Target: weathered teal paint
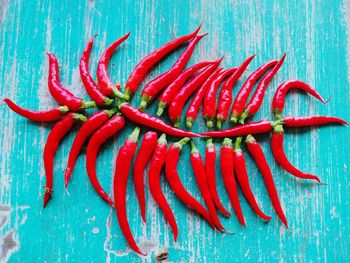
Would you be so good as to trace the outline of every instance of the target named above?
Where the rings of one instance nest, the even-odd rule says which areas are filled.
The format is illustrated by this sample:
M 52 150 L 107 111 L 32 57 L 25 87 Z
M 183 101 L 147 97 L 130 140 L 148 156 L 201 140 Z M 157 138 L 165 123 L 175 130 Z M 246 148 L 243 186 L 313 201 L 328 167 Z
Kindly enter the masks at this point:
M 163 186 L 180 228 L 178 243 L 173 242 L 170 230 L 152 199 L 147 198 L 149 226 L 142 225 L 132 184 L 128 187 L 128 213 L 133 232 L 141 247 L 148 252 L 148 257 L 140 258 L 129 250 L 117 224 L 114 211 L 106 206 L 96 195 L 87 179 L 84 154 L 79 158 L 69 189 L 65 191 L 63 185 L 63 174 L 69 149 L 76 131 L 65 139 L 56 156 L 55 165 L 54 196 L 47 209 L 42 210 L 42 195 L 44 182 L 42 156 L 43 146 L 51 125 L 36 125 L 15 115 L 1 103 L 0 126 L 1 171 L 0 196 L 0 261 L 21 262 L 123 262 L 154 261 L 154 255 L 163 249 L 169 250 L 169 260 L 175 262 L 255 262 L 260 261 L 283 262 L 350 261 L 350 217 L 349 128 L 336 126 L 310 129 L 290 130 L 286 137 L 285 148 L 292 162 L 302 169 L 317 174 L 327 184 L 322 186 L 298 181 L 277 167 L 270 153 L 267 135 L 259 136 L 272 168 L 280 195 L 289 221 L 290 229 L 285 229 L 273 212 L 261 177 L 251 158 L 246 156 L 254 192 L 265 211 L 274 216 L 268 225 L 257 218 L 242 197 L 242 206 L 248 223 L 245 229 L 239 226 L 235 218 L 222 219 L 225 226 L 237 234 L 219 234 L 211 230 L 207 224 L 189 211 L 176 199 L 164 181 Z M 204 17 L 202 32 L 210 32 L 196 50 L 191 63 L 207 59 L 214 59 L 225 53 L 224 66 L 238 65 L 248 55 L 258 53 L 250 67 L 251 71 L 263 62 L 278 57 L 287 51 L 287 59 L 281 71 L 269 86 L 263 106 L 255 120 L 272 117 L 269 103 L 279 82 L 292 78 L 301 79 L 316 87 L 323 96 L 333 98 L 326 106 L 300 92 L 288 95 L 286 115 L 330 114 L 349 120 L 350 101 L 349 78 L 349 47 L 350 5 L 339 1 L 248 1 L 85 1 L 14 1 L 2 0 L 0 4 L 0 81 L 1 97 L 10 97 L 23 106 L 34 109 L 46 109 L 55 105 L 47 89 L 47 61 L 44 51 L 51 51 L 57 55 L 60 64 L 62 82 L 77 94 L 87 98 L 81 83 L 77 67 L 80 56 L 88 37 L 98 32 L 92 55 L 91 63 L 93 71 L 100 54 L 109 43 L 129 31 L 132 35 L 112 59 L 111 73 L 114 79 L 124 82 L 136 63 L 147 53 L 174 37 L 192 31 Z M 116 151 L 133 127 L 129 125 L 119 138 L 110 141 L 101 154 L 98 164 L 99 175 L 104 186 L 110 188 Z M 186 186 L 199 198 L 188 160 L 189 149 L 185 147 L 179 168 Z M 169 67 L 181 51 L 179 50 L 155 68 L 150 75 L 155 76 Z M 227 197 L 220 179 L 219 192 L 225 204 L 229 207 Z M 194 130 L 205 130 L 203 119 L 199 118 Z M 200 151 L 204 150 L 205 142 L 200 140 Z M 137 95 L 133 103 L 138 106 Z M 149 111 L 155 113 L 155 106 Z

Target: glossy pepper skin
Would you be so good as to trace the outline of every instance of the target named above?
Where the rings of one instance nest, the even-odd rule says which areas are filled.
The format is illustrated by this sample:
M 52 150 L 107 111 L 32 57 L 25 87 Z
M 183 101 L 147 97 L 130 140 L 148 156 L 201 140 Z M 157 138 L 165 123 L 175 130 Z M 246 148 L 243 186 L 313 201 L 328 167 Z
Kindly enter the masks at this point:
M 66 106 L 58 106 L 50 110 L 42 111 L 38 111 L 30 110 L 23 108 L 19 106 L 11 100 L 7 98 L 3 100 L 11 110 L 19 115 L 28 119 L 32 121 L 39 122 L 54 122 L 60 120 L 69 110 L 70 109 Z
M 95 190 L 101 198 L 109 204 L 109 205 L 114 206 L 114 202 L 112 200 L 104 190 L 99 182 L 96 172 L 96 163 L 99 152 L 102 144 L 107 140 L 118 133 L 121 129 L 122 130 L 125 124 L 125 120 L 123 116 L 119 114 L 115 114 L 100 127 L 92 136 L 89 141 L 86 151 L 86 170 L 90 181 Z
M 93 45 L 94 37 L 91 37 L 88 42 L 82 54 L 80 61 L 79 67 L 81 79 L 90 98 L 94 101 L 95 101 L 98 106 L 107 106 L 112 104 L 113 100 L 104 95 L 93 79 L 89 71 L 89 61 Z
M 271 140 L 271 148 L 274 158 L 279 165 L 285 170 L 296 177 L 302 179 L 308 179 L 315 180 L 320 183 L 320 179 L 316 176 L 311 174 L 305 173 L 301 171 L 292 165 L 289 161 L 283 149 L 284 131 L 282 125 L 277 125 L 274 129 Z
M 153 116 L 147 113 L 143 112 L 138 109 L 135 108 L 128 103 L 124 102 L 119 104 L 119 108 L 122 113 L 123 114 L 124 114 L 126 118 L 140 125 L 146 126 L 173 136 L 188 137 L 198 137 L 199 135 L 195 133 L 187 131 L 172 127 L 156 117 Z
M 53 174 L 54 158 L 57 150 L 61 142 L 64 137 L 71 129 L 75 121 L 82 121 L 82 122 L 86 121 L 86 117 L 80 114 L 74 113 L 68 113 L 64 118 L 56 123 L 51 130 L 49 134 L 45 144 L 43 158 L 44 156 L 44 166 L 45 170 L 46 182 L 44 197 L 44 202 L 43 207 L 45 208 L 49 201 L 51 197 L 53 190 Z
M 232 101 L 232 91 L 233 87 L 237 82 L 253 59 L 254 59 L 255 55 L 253 55 L 246 59 L 237 69 L 234 74 L 233 74 L 224 82 L 220 92 L 217 110 L 217 128 L 221 130 L 222 124 L 223 123 L 224 123 L 228 117 L 229 109 L 231 105 Z
M 272 202 L 272 205 L 276 213 L 284 225 L 288 228 L 288 223 L 280 202 L 273 178 L 271 170 L 268 164 L 264 153 L 260 145 L 252 135 L 248 135 L 245 141 L 247 148 L 253 159 L 257 165 L 260 172 L 263 177 L 267 191 Z
M 123 145 L 120 149 L 117 156 L 116 161 L 116 165 L 113 183 L 114 189 L 115 207 L 118 221 L 121 229 L 130 247 L 137 253 L 143 255 L 147 255 L 142 252 L 136 243 L 132 234 L 128 221 L 127 217 L 126 202 L 126 194 L 128 177 L 131 164 L 133 158 L 138 144 L 137 142 L 140 130 L 137 126 L 132 133 L 126 140 Z
M 259 78 L 263 76 L 270 68 L 275 66 L 278 62 L 277 60 L 273 60 L 264 64 L 257 69 L 250 75 L 242 86 L 235 98 L 231 111 L 231 116 L 230 120 L 234 123 L 236 123 L 243 112 L 246 102 L 249 96 L 254 85 L 255 85 Z
M 136 196 L 137 196 L 140 208 L 142 220 L 146 223 L 146 206 L 145 195 L 144 174 L 147 163 L 150 161 L 152 154 L 157 144 L 157 137 L 158 139 L 157 133 L 150 131 L 143 136 L 140 148 L 134 163 L 133 172 L 134 185 Z
M 345 121 L 339 118 L 331 116 L 308 116 L 304 117 L 283 117 L 282 123 L 283 121 L 284 126 L 289 127 L 299 127 L 316 126 L 328 124 L 340 124 L 347 125 L 349 124 Z
M 282 115 L 285 103 L 285 97 L 289 90 L 291 89 L 295 89 L 302 90 L 313 96 L 319 100 L 323 103 L 327 103 L 326 102 L 317 91 L 307 84 L 299 80 L 289 80 L 280 84 L 277 89 L 274 95 L 272 102 L 272 108 L 276 118 L 279 119 L 283 116 Z
M 69 153 L 67 166 L 64 174 L 65 186 L 66 188 L 70 179 L 77 159 L 81 149 L 89 136 L 91 135 L 109 119 L 112 115 L 116 113 L 116 108 L 111 110 L 103 110 L 94 114 L 88 118 L 86 122 L 81 126 L 73 142 L 71 149 Z
M 207 182 L 211 196 L 215 205 L 222 214 L 228 217 L 230 216 L 230 214 L 225 208 L 220 200 L 217 190 L 216 177 L 216 149 L 214 144 L 213 143 L 211 138 L 210 137 L 207 141 L 205 152 L 205 163 L 204 163 Z
M 110 78 L 108 71 L 108 65 L 111 58 L 116 49 L 129 37 L 130 33 L 129 31 L 128 33 L 123 36 L 114 42 L 104 51 L 99 60 L 97 67 L 97 71 L 96 73 L 99 87 L 100 87 L 102 93 L 106 96 L 111 96 L 120 98 L 128 100 L 129 98 L 121 92 L 119 91 L 121 87 L 122 86 L 118 83 L 114 84 Z
M 165 44 L 152 52 L 145 57 L 137 64 L 132 72 L 129 77 L 125 86 L 124 94 L 131 97 L 137 90 L 140 84 L 143 80 L 149 70 L 165 56 L 171 52 L 184 43 L 190 40 L 196 36 L 200 29 L 200 25 L 195 31 L 191 33 L 177 38 Z
M 178 91 L 193 74 L 206 67 L 213 63 L 214 62 L 205 61 L 196 64 L 190 67 L 184 71 L 170 84 L 163 91 L 159 98 L 157 114 L 159 116 L 161 116 L 166 108 L 167 108 L 172 101 Z
M 218 75 L 216 77 L 211 83 L 204 97 L 202 110 L 203 112 L 203 116 L 206 120 L 206 126 L 210 128 L 214 126 L 214 122 L 216 118 L 216 105 L 217 91 L 220 85 L 223 81 L 226 78 L 234 73 L 237 69 L 238 68 L 231 68 L 222 72 Z
M 206 176 L 206 174 L 203 161 L 200 154 L 199 153 L 195 146 L 194 142 L 191 139 L 191 150 L 190 159 L 197 184 L 203 199 L 208 209 L 211 218 L 216 228 L 222 231 L 226 230 L 225 229 L 221 223 L 218 217 L 212 197 L 209 188 Z
M 209 88 L 210 88 L 211 84 L 218 76 L 223 69 L 219 68 L 220 69 L 216 69 L 212 75 L 211 74 L 199 89 L 198 89 L 191 102 L 187 110 L 185 115 L 186 117 L 186 127 L 190 129 L 192 126 L 197 116 L 200 107 L 204 98 L 204 96 Z
M 262 212 L 258 205 L 250 186 L 246 167 L 245 160 L 243 153 L 240 147 L 240 145 L 242 138 L 240 137 L 236 139 L 236 140 L 234 152 L 234 156 L 233 160 L 234 164 L 235 174 L 243 194 L 253 210 L 259 217 L 265 220 L 269 220 L 272 218 L 271 217 Z
M 253 95 L 242 114 L 240 118 L 240 123 L 243 124 L 246 118 L 249 117 L 253 116 L 260 108 L 262 104 L 266 89 L 273 78 L 281 67 L 285 59 L 286 55 L 286 52 L 279 61 L 262 79 L 258 85 Z
M 211 218 L 208 212 L 201 203 L 200 203 L 186 190 L 181 181 L 179 175 L 177 171 L 177 165 L 180 157 L 180 153 L 182 146 L 186 144 L 190 139 L 186 137 L 170 146 L 167 153 L 165 167 L 165 172 L 166 178 L 171 188 L 174 192 L 177 197 L 186 205 L 191 208 L 200 215 L 214 228 L 215 227 Z
M 172 102 L 171 103 L 168 110 L 168 114 L 170 119 L 173 123 L 175 127 L 179 127 L 180 125 L 180 119 L 184 106 L 186 102 L 189 98 L 207 79 L 219 65 L 223 58 L 221 58 L 218 60 L 213 64 L 209 66 L 183 86 L 176 95 Z
M 52 53 L 47 53 L 49 60 L 49 68 L 48 85 L 50 93 L 57 102 L 62 105 L 66 105 L 70 110 L 74 111 L 78 111 L 85 108 L 95 107 L 97 103 L 93 102 L 86 102 L 72 94 L 71 92 L 64 88 L 60 82 L 59 75 L 58 62 L 56 57 Z
M 228 195 L 232 206 L 239 221 L 241 225 L 245 226 L 246 225 L 245 221 L 241 207 L 234 173 L 234 164 L 233 160 L 234 156 L 234 150 L 232 144 L 232 140 L 228 138 L 225 138 L 222 143 L 220 151 L 220 165 L 223 181 Z
M 162 90 L 168 85 L 172 83 L 180 74 L 185 67 L 191 57 L 195 47 L 199 41 L 199 40 L 203 38 L 206 34 L 205 35 L 195 36 L 188 45 L 184 52 L 180 56 L 172 67 L 166 72 L 158 76 L 146 84 L 141 93 L 141 101 L 138 109 L 144 110 L 149 104 L 156 96 Z
M 167 220 L 173 232 L 175 243 L 178 236 L 178 229 L 176 221 L 173 213 L 162 191 L 160 183 L 160 179 L 161 171 L 165 163 L 167 152 L 167 146 L 166 135 L 163 133 L 157 141 L 157 145 L 154 151 L 150 165 L 148 176 L 149 188 L 152 196 L 156 202 L 163 212 L 166 220 Z
M 273 128 L 273 123 L 269 121 L 261 120 L 263 121 L 253 122 L 239 126 L 222 130 L 211 131 L 205 132 L 200 133 L 201 136 L 216 137 L 231 137 L 244 136 L 250 134 L 254 134 L 265 133 L 271 131 Z

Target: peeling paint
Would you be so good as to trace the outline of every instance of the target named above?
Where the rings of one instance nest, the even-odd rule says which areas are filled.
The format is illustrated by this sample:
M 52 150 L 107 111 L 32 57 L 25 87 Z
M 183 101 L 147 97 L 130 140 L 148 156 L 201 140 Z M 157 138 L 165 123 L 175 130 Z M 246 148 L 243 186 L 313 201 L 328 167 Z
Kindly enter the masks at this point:
M 0 262 L 6 262 L 14 252 L 18 251 L 19 247 L 19 245 L 18 241 L 14 238 L 14 234 L 15 230 L 11 230 L 2 238 L 0 240 Z

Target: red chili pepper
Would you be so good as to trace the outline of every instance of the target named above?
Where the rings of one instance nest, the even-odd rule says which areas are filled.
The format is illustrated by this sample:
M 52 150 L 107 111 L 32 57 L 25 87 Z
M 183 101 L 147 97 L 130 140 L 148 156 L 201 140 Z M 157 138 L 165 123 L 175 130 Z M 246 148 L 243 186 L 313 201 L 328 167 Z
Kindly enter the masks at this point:
M 194 32 L 177 38 L 165 44 L 151 53 L 145 57 L 137 64 L 132 72 L 129 77 L 126 84 L 124 92 L 127 95 L 131 97 L 137 90 L 140 84 L 143 80 L 149 70 L 165 56 L 185 42 L 190 40 L 195 37 L 200 29 L 200 25 Z
M 93 45 L 94 37 L 91 37 L 88 42 L 88 43 L 83 52 L 81 57 L 79 66 L 81 79 L 90 98 L 94 101 L 95 101 L 98 106 L 107 106 L 112 104 L 113 100 L 109 98 L 104 95 L 103 94 L 95 82 L 90 74 L 89 69 L 89 61 L 91 52 Z
M 158 140 L 157 145 L 154 151 L 150 165 L 148 176 L 149 186 L 152 196 L 163 212 L 166 219 L 169 223 L 172 229 L 174 237 L 175 243 L 178 235 L 178 229 L 176 221 L 173 213 L 165 197 L 161 188 L 160 181 L 160 177 L 161 171 L 166 159 L 167 151 L 167 146 L 166 135 L 163 133 Z
M 87 121 L 81 126 L 74 140 L 69 154 L 67 166 L 64 174 L 65 186 L 66 188 L 70 179 L 77 159 L 82 147 L 86 141 L 88 137 L 92 134 L 106 122 L 112 115 L 116 113 L 116 108 L 111 110 L 104 110 L 96 113 L 89 117 Z
M 199 189 L 205 203 L 208 209 L 210 215 L 216 228 L 222 231 L 225 231 L 225 229 L 221 223 L 218 217 L 212 197 L 209 188 L 207 180 L 207 178 L 204 166 L 201 156 L 195 146 L 194 142 L 192 140 L 191 143 L 191 151 L 190 158 L 195 178 Z
M 286 55 L 286 52 L 279 61 L 272 69 L 272 70 L 265 75 L 257 87 L 254 94 L 243 112 L 240 118 L 240 123 L 243 124 L 245 119 L 254 115 L 259 109 L 260 108 L 263 101 L 264 95 L 267 87 L 282 65 L 285 59 Z
M 120 91 L 120 87 L 121 87 L 120 83 L 118 83 L 114 84 L 110 78 L 108 71 L 108 66 L 110 59 L 114 52 L 119 46 L 122 43 L 129 37 L 130 33 L 129 31 L 128 33 L 123 36 L 114 42 L 105 50 L 100 59 L 97 66 L 97 74 L 96 72 L 99 87 L 100 87 L 102 93 L 107 96 L 112 96 L 120 98 L 124 98 L 128 100 L 129 98 L 121 92 Z
M 203 116 L 206 120 L 206 126 L 210 128 L 214 126 L 214 121 L 216 117 L 216 99 L 217 91 L 220 85 L 225 78 L 233 74 L 237 69 L 238 68 L 232 68 L 224 71 L 219 74 L 221 75 L 217 75 L 215 79 L 210 83 L 210 87 L 207 90 L 206 94 L 204 98 L 202 110 L 203 110 Z
M 138 124 L 143 125 L 168 134 L 168 135 L 184 137 L 186 136 L 189 137 L 196 137 L 201 136 L 195 133 L 175 128 L 167 124 L 161 120 L 147 113 L 140 111 L 140 110 L 133 107 L 128 103 L 124 102 L 123 102 L 119 104 L 120 111 L 125 115 L 125 117 Z
M 339 118 L 331 116 L 308 116 L 306 117 L 284 117 L 283 120 L 283 124 L 287 127 L 298 127 L 313 126 L 317 126 L 327 124 L 342 124 L 347 125 L 349 124 L 345 121 Z
M 280 84 L 275 93 L 272 103 L 273 112 L 274 112 L 276 118 L 279 119 L 281 118 L 285 103 L 285 97 L 289 90 L 292 89 L 297 89 L 305 91 L 319 100 L 323 103 L 324 103 L 328 102 L 324 100 L 319 93 L 310 86 L 307 84 L 299 80 L 289 80 Z
M 199 108 L 202 103 L 204 96 L 211 84 L 223 69 L 221 68 L 220 68 L 215 70 L 213 74 L 209 76 L 209 77 L 197 91 L 192 100 L 189 107 L 188 108 L 185 115 L 186 117 L 186 126 L 187 128 L 191 128 L 198 113 Z
M 231 112 L 231 116 L 230 120 L 234 123 L 238 123 L 237 122 L 243 111 L 247 100 L 252 89 L 260 77 L 267 72 L 270 68 L 275 66 L 278 62 L 277 60 L 273 60 L 264 64 L 257 69 L 250 75 L 242 86 L 237 95 L 234 101 Z
M 26 109 L 21 107 L 16 104 L 11 100 L 7 98 L 3 100 L 12 111 L 32 121 L 41 122 L 54 122 L 60 120 L 69 110 L 70 109 L 66 106 L 59 106 L 47 111 L 35 111 Z
M 316 176 L 311 174 L 305 173 L 301 171 L 292 165 L 287 158 L 283 149 L 284 131 L 282 125 L 275 125 L 271 140 L 271 147 L 272 153 L 277 163 L 285 170 L 296 177 L 303 179 L 310 179 L 315 180 L 320 183 L 320 179 Z
M 189 60 L 193 52 L 195 47 L 201 38 L 203 38 L 206 34 L 194 37 L 192 41 L 188 45 L 187 47 L 171 68 L 166 72 L 160 75 L 152 80 L 146 84 L 141 93 L 141 99 L 139 109 L 144 110 L 149 104 L 156 96 L 165 87 L 173 82 L 180 74 L 185 67 Z
M 271 131 L 273 127 L 272 123 L 268 121 L 262 120 L 263 121 L 253 122 L 243 125 L 223 130 L 209 131 L 200 133 L 201 136 L 216 137 L 231 137 L 242 136 L 250 134 L 254 134 L 265 133 Z
M 255 55 L 248 57 L 239 67 L 238 67 L 236 72 L 229 77 L 224 83 L 222 88 L 221 89 L 219 97 L 217 112 L 217 129 L 221 129 L 222 125 L 226 120 L 228 116 L 229 108 L 232 102 L 232 91 L 233 87 L 244 72 L 252 60 L 254 59 Z
M 222 214 L 228 217 L 230 216 L 230 214 L 221 203 L 217 190 L 216 183 L 216 149 L 213 143 L 211 138 L 207 140 L 207 141 L 205 153 L 205 168 L 207 183 L 208 184 L 211 196 L 215 205 Z
M 57 58 L 53 54 L 47 53 L 49 60 L 49 70 L 48 85 L 50 93 L 53 97 L 59 104 L 68 106 L 69 109 L 73 111 L 78 111 L 81 109 L 96 107 L 96 103 L 91 101 L 85 101 L 79 98 L 74 95 L 69 91 L 62 86 L 59 79 L 59 72 Z
M 242 191 L 245 197 L 255 213 L 260 217 L 265 220 L 269 220 L 272 218 L 271 217 L 262 212 L 257 203 L 253 193 L 251 189 L 247 173 L 244 155 L 240 147 L 242 137 L 240 137 L 236 139 L 234 152 L 234 156 L 233 160 L 234 164 L 235 174 Z
M 141 145 L 134 163 L 133 176 L 134 182 L 135 192 L 137 196 L 140 208 L 142 220 L 146 223 L 146 206 L 145 197 L 144 172 L 147 164 L 150 159 L 155 148 L 157 143 L 157 133 L 150 131 L 143 136 Z
M 265 184 L 267 190 L 269 195 L 272 202 L 273 207 L 277 214 L 280 219 L 288 229 L 288 224 L 287 220 L 280 203 L 278 195 L 273 178 L 272 173 L 268 164 L 264 153 L 259 143 L 255 139 L 252 135 L 247 135 L 245 142 L 248 150 L 258 167 L 263 177 Z
M 104 190 L 100 184 L 96 172 L 96 162 L 99 151 L 102 144 L 108 139 L 119 132 L 123 128 L 125 124 L 125 120 L 123 116 L 119 114 L 115 114 L 96 131 L 92 136 L 89 141 L 86 152 L 86 168 L 90 181 L 92 185 L 96 191 L 106 202 L 112 206 L 115 206 L 112 200 Z
M 203 68 L 213 63 L 214 62 L 210 62 L 206 61 L 205 62 L 201 62 L 194 65 L 190 67 L 183 72 L 167 87 L 164 90 L 160 96 L 159 99 L 157 114 L 159 117 L 163 114 L 165 107 L 166 109 L 175 96 L 178 91 L 191 76 L 198 71 Z
M 222 60 L 224 58 L 222 57 L 214 63 L 213 64 L 209 66 L 196 76 L 188 82 L 180 89 L 171 103 L 168 111 L 169 117 L 174 124 L 175 128 L 180 126 L 180 118 L 185 104 L 189 97 L 202 85 L 218 66 Z
M 204 218 L 214 229 L 215 227 L 213 224 L 212 220 L 207 210 L 186 190 L 181 181 L 177 171 L 177 165 L 180 157 L 180 153 L 182 146 L 186 144 L 190 139 L 186 137 L 175 143 L 169 148 L 167 153 L 165 167 L 165 174 L 168 182 L 175 194 L 183 203 L 191 208 Z
M 46 185 L 44 195 L 44 202 L 43 207 L 45 208 L 49 201 L 51 197 L 53 190 L 53 174 L 54 158 L 61 141 L 66 134 L 70 131 L 75 121 L 82 121 L 82 122 L 86 121 L 86 117 L 80 114 L 74 113 L 68 113 L 65 117 L 54 125 L 49 134 L 44 148 L 44 162 L 46 181 Z
M 241 225 L 245 226 L 246 225 L 245 221 L 241 207 L 237 189 L 236 182 L 234 174 L 234 165 L 233 160 L 234 156 L 234 152 L 232 144 L 232 140 L 228 138 L 225 138 L 222 143 L 220 151 L 220 164 L 223 181 L 228 195 L 232 206 L 239 221 Z
M 123 145 L 120 149 L 117 156 L 116 161 L 116 165 L 114 177 L 114 193 L 116 213 L 120 227 L 127 241 L 132 249 L 136 252 L 140 254 L 145 256 L 146 254 L 141 251 L 136 243 L 132 234 L 130 228 L 127 217 L 126 204 L 126 194 L 128 177 L 131 163 L 137 147 L 138 143 L 137 144 L 140 128 L 136 127 L 126 140 Z

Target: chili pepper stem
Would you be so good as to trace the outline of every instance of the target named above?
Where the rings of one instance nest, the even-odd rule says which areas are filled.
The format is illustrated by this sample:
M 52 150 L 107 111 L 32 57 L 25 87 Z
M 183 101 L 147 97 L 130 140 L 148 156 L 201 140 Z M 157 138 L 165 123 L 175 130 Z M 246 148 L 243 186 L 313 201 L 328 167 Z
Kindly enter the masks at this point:
M 279 110 L 274 110 L 274 115 L 277 120 L 281 120 L 282 118 L 282 112 Z
M 244 110 L 244 111 L 240 117 L 239 122 L 240 124 L 244 124 L 245 120 L 249 115 L 249 111 L 248 110 Z
M 208 128 L 212 128 L 214 125 L 214 118 L 212 117 L 207 117 L 206 120 L 206 125 Z
M 167 104 L 161 101 L 160 101 L 158 105 L 157 114 L 156 112 L 157 116 L 161 116 L 163 114 L 164 110 L 167 106 Z
M 235 113 L 231 115 L 230 121 L 235 124 L 238 122 L 239 116 Z
M 199 151 L 198 150 L 195 145 L 193 141 L 194 140 L 190 140 L 191 149 L 191 153 L 195 153 Z
M 175 128 L 179 128 L 180 126 L 180 117 L 177 117 L 174 121 L 173 125 Z
M 284 130 L 282 125 L 280 124 L 276 125 L 274 128 L 274 132 L 278 134 L 280 134 L 284 133 Z
M 106 106 L 112 105 L 111 104 L 115 101 L 112 99 L 107 97 L 104 99 L 104 103 L 102 103 Z
M 68 107 L 64 105 L 65 106 L 62 106 L 58 107 L 59 112 L 63 114 L 67 113 L 69 110 L 69 108 Z
M 188 129 L 192 128 L 194 121 L 194 119 L 190 117 L 186 118 L 186 126 Z
M 119 90 L 115 87 L 112 88 L 113 91 L 113 95 L 118 98 L 122 100 L 124 100 L 129 101 L 130 99 L 130 95 L 126 94 L 126 92 L 124 93 Z M 121 84 L 117 83 L 116 86 Z
M 190 138 L 188 137 L 186 137 L 182 139 L 175 143 L 174 142 L 174 147 L 176 147 L 180 149 L 181 150 L 183 146 L 187 144 L 190 140 Z
M 110 117 L 117 113 L 118 111 L 118 109 L 116 108 L 112 108 L 114 109 L 106 110 L 105 111 L 108 115 Z
M 166 135 L 166 133 L 163 133 L 159 138 L 157 142 L 158 142 L 158 144 L 164 145 L 162 144 L 167 144 Z
M 206 146 L 208 147 L 209 146 L 214 146 L 212 138 L 208 138 L 206 142 Z
M 93 108 L 97 106 L 95 102 L 93 101 L 83 101 L 82 104 L 81 108 L 83 109 L 92 108 Z
M 217 118 L 216 125 L 218 129 L 221 129 L 222 128 L 223 118 L 221 118 L 218 116 Z
M 129 100 L 134 94 L 127 86 L 124 90 L 124 94 L 128 99 Z
M 148 106 L 152 99 L 150 96 L 146 95 L 142 95 L 141 98 L 140 104 L 138 108 L 141 110 L 144 110 Z
M 252 143 L 256 141 L 254 137 L 250 134 L 246 136 L 245 142 L 248 144 Z
M 87 118 L 87 117 L 83 115 L 78 113 L 74 113 L 72 117 L 74 119 L 82 122 L 86 122 Z
M 140 127 L 136 127 L 130 135 L 129 134 L 128 140 L 133 142 L 137 142 L 140 132 Z
M 222 145 L 224 145 L 231 146 L 232 144 L 232 139 L 226 137 L 226 139 L 225 137 L 222 143 Z
M 243 137 L 238 137 L 235 142 L 234 148 L 235 152 L 240 151 L 241 151 L 241 147 L 240 147 Z

